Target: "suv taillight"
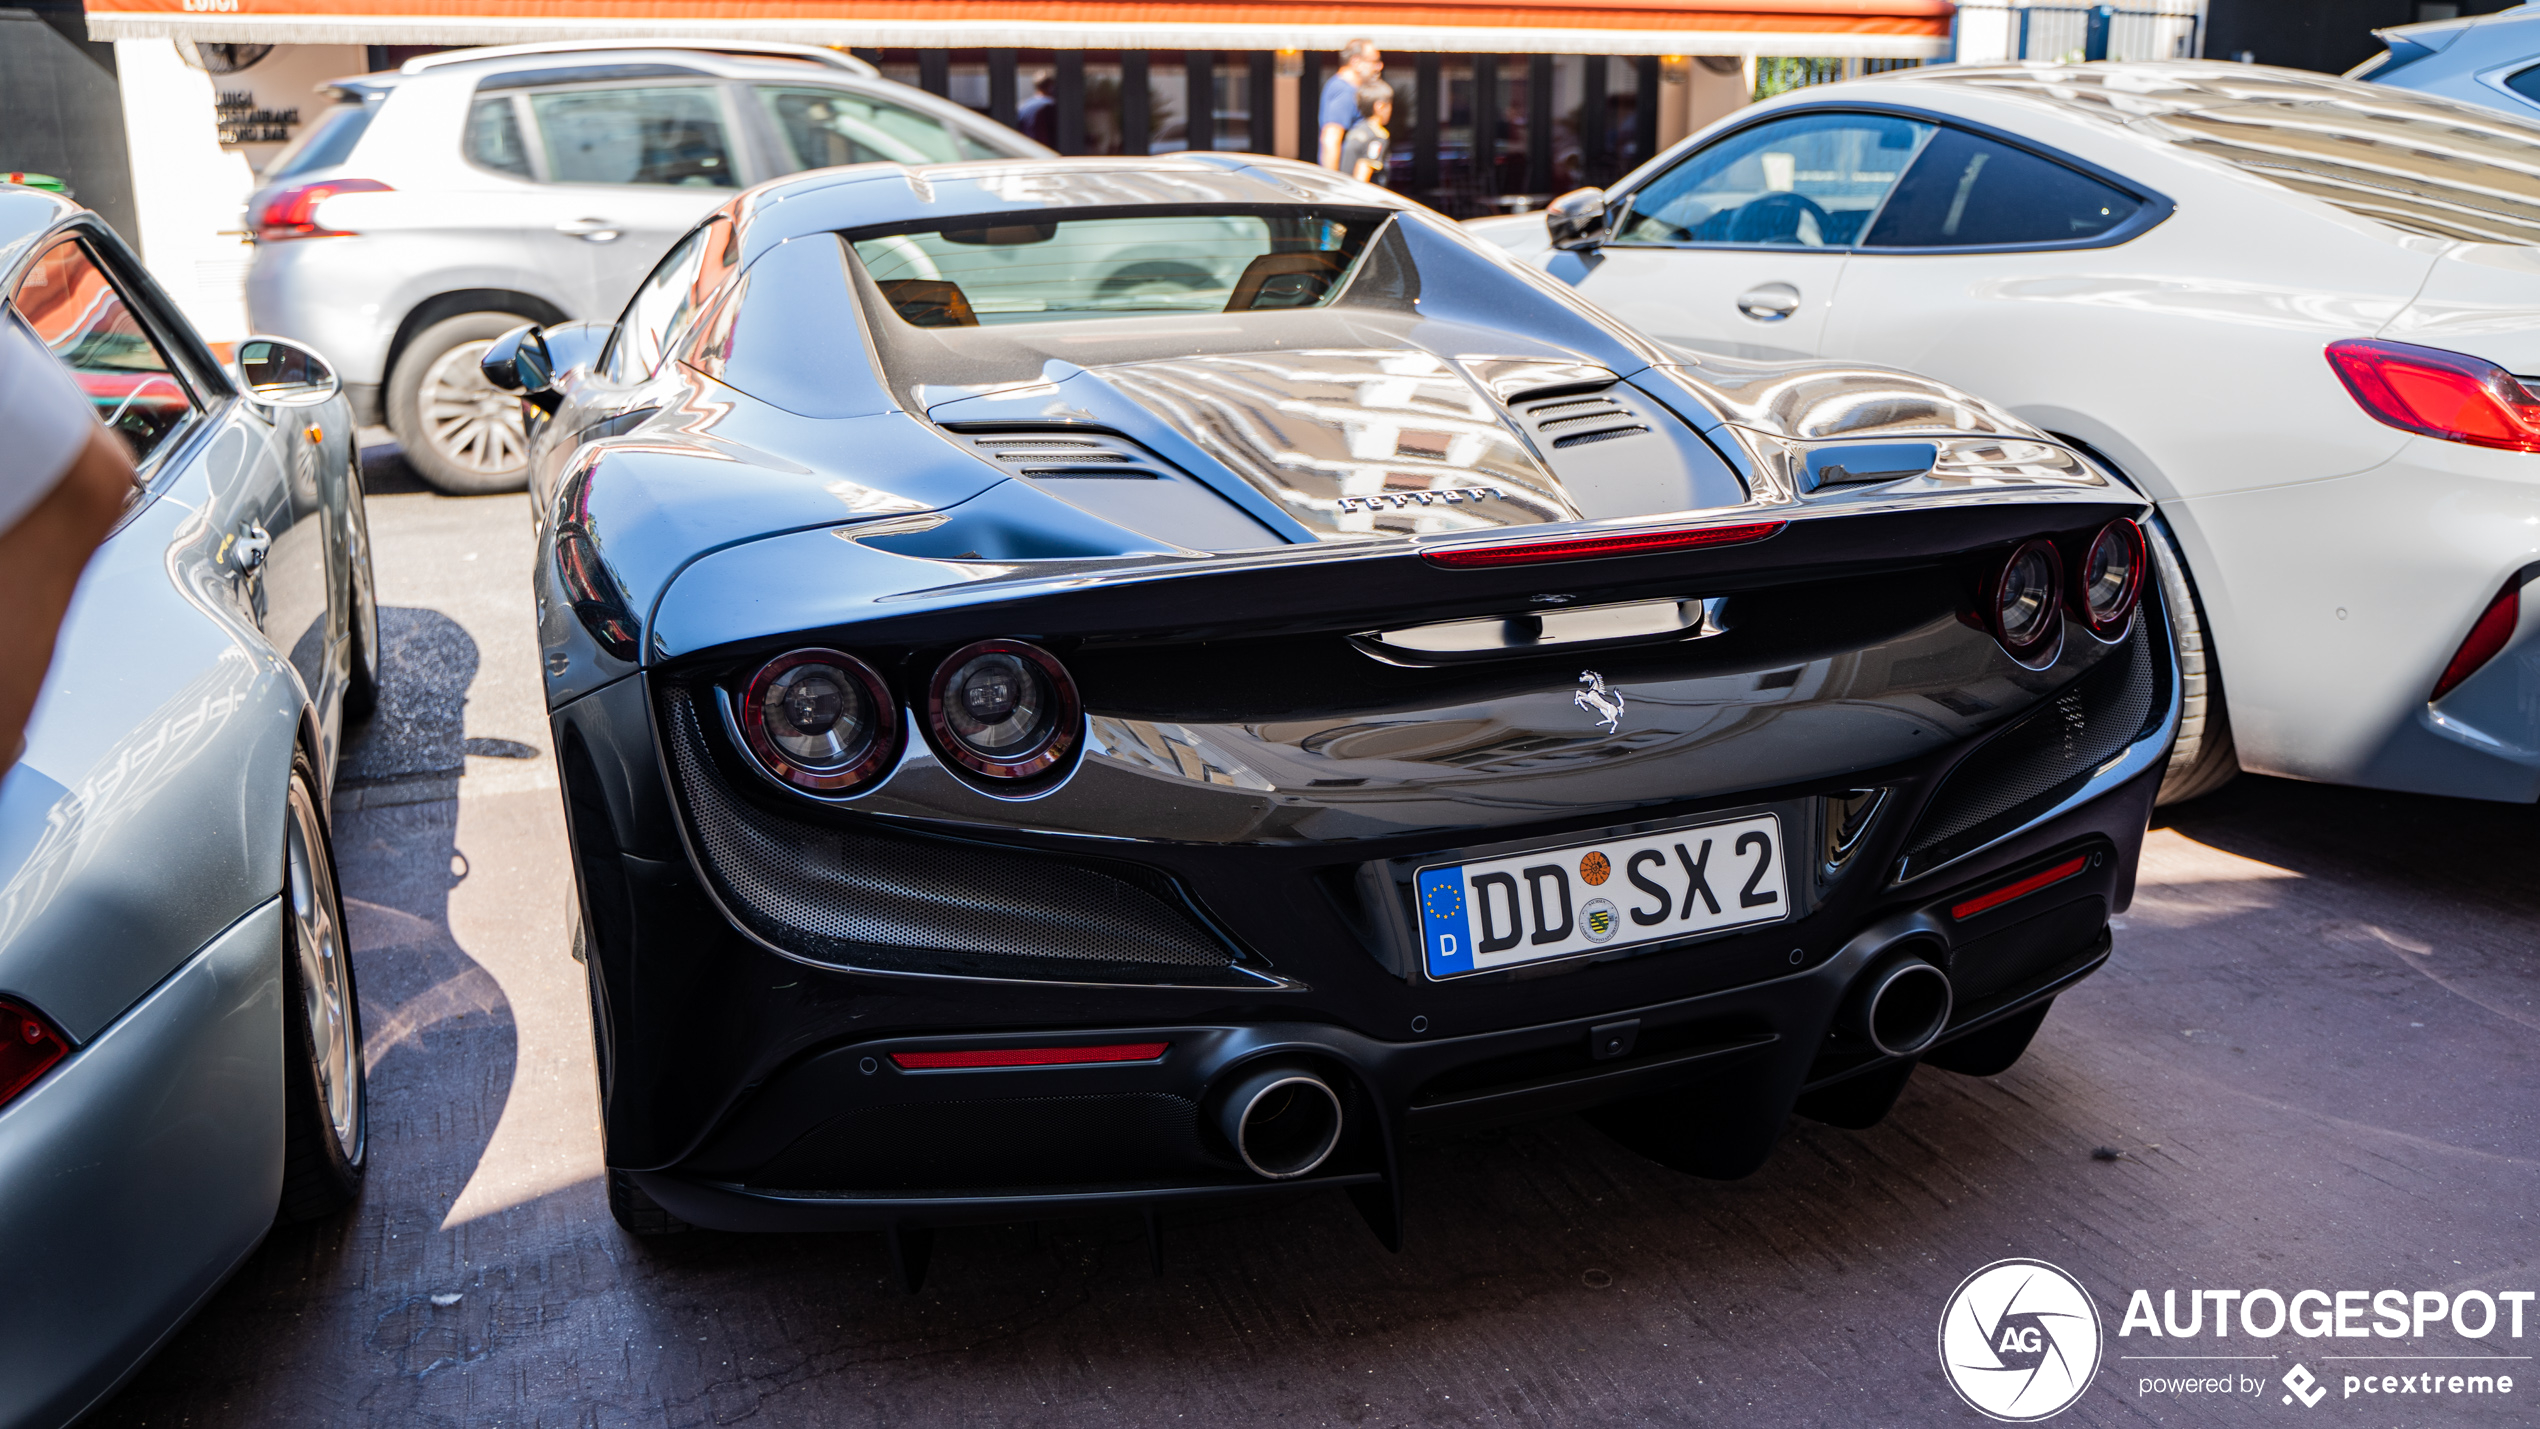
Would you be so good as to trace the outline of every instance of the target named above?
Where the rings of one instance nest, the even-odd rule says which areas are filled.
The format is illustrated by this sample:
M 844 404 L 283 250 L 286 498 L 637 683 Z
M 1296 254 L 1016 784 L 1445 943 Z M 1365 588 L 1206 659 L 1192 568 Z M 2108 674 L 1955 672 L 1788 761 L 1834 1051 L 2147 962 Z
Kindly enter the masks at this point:
M 314 220 L 315 209 L 328 198 L 347 193 L 392 191 L 389 185 L 369 179 L 334 179 L 295 186 L 278 193 L 268 200 L 253 222 L 255 242 L 271 242 L 326 236 L 354 236 L 347 231 L 320 228 Z

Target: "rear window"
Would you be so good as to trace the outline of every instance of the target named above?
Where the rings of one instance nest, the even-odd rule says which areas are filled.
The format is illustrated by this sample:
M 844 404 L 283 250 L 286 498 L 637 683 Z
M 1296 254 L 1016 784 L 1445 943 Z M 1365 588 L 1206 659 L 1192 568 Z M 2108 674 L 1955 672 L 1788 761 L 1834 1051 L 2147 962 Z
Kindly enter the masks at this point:
M 2164 117 L 2146 124 L 2185 150 L 2208 155 L 2253 176 L 2399 229 L 2450 240 L 2540 246 L 2540 130 L 2497 112 L 2392 90 L 2385 102 L 2343 98 L 2236 105 Z
M 906 231 L 854 238 L 853 248 L 885 298 L 903 320 L 921 327 L 959 327 L 1070 319 L 1321 307 L 1337 293 L 1384 215 L 1290 209 L 1277 211 L 1071 219 Z
M 278 153 L 263 177 L 270 182 L 345 163 L 374 118 L 378 106 L 364 103 L 339 104 L 321 113 Z

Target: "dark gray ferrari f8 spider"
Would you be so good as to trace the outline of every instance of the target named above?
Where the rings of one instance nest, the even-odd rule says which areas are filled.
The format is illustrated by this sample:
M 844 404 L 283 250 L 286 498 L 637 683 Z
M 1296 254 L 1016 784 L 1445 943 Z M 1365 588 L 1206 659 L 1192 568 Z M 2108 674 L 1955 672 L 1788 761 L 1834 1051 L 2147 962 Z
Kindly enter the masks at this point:
M 1856 1127 L 1883 1117 L 1918 1064 L 1985 1076 L 2020 1056 L 2055 998 L 2106 960 L 2180 702 L 2134 493 L 2067 447 L 1968 395 L 1895 371 L 1827 364 L 1736 366 L 1669 351 L 1418 207 L 1294 162 L 1209 156 L 833 169 L 748 191 L 687 235 L 614 324 L 515 332 L 487 354 L 488 375 L 532 405 L 538 604 L 599 1053 L 612 1207 L 630 1231 L 879 1229 L 914 1277 L 933 1225 L 1159 1208 L 1306 1186 L 1345 1189 L 1386 1244 L 1400 1243 L 1403 1141 L 1417 1132 L 1573 1111 L 1668 1166 L 1729 1178 L 1756 1168 L 1792 1112 Z

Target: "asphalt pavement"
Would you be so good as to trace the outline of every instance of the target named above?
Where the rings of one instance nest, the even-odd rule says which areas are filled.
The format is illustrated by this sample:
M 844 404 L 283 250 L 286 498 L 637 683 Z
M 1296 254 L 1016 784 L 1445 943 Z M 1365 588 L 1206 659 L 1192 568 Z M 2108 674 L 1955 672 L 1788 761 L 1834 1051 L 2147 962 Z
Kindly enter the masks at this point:
M 2158 821 L 2108 969 L 2061 999 L 2025 1061 L 1993 1080 L 1923 1069 L 1883 1125 L 1857 1133 L 1799 1121 L 1759 1175 L 1709 1183 L 1646 1164 L 1575 1119 L 1413 1145 L 1406 1250 L 1387 1255 L 1337 1194 L 1168 1218 L 1160 1277 L 1131 1218 L 943 1231 L 922 1292 L 898 1289 L 877 1238 L 688 1236 L 637 1244 L 605 1212 L 581 971 L 566 951 L 568 875 L 527 591 L 530 531 L 523 497 L 441 499 L 377 469 L 371 513 L 389 664 L 382 710 L 349 750 L 335 824 L 369 1041 L 373 1160 L 364 1200 L 341 1222 L 280 1230 L 93 1422 L 113 1426 L 1405 1424 L 1982 1424 L 1944 1379 L 1934 1334 L 1953 1288 L 1988 1262 L 2027 1256 L 2061 1266 L 2088 1288 L 2103 1322 L 2099 1375 L 2060 1423 L 2540 1423 L 2540 1321 L 2483 1337 L 2166 1339 L 2118 1327 L 2133 1291 L 2281 1290 L 2540 1290 L 2533 1224 L 2540 1188 L 2540 816 L 2531 808 L 2377 794 L 2250 777 Z M 2515 1377 L 2509 1395 L 2394 1398 L 2337 1392 L 2358 1370 L 2422 1368 L 2355 1356 L 2471 1354 L 2438 1367 Z M 2331 1392 L 2300 1405 L 2278 1383 L 2302 1362 Z

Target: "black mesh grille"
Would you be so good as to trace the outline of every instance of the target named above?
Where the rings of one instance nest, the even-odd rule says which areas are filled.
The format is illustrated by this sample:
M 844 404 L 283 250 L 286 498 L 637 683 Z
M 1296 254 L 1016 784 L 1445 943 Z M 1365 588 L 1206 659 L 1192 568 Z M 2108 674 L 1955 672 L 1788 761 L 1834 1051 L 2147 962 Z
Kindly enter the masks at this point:
M 696 703 L 687 690 L 671 689 L 663 699 L 671 762 L 697 849 L 730 908 L 759 936 L 801 955 L 855 966 L 987 976 L 1159 982 L 1239 982 L 1233 952 L 1189 913 L 1168 879 L 1124 866 L 1110 871 L 972 843 L 850 830 L 774 814 L 745 802 L 727 787 L 705 746 Z
M 2138 619 L 2126 643 L 2048 702 L 2001 730 L 1949 773 L 1908 843 L 1902 875 L 1919 873 L 2010 832 L 2081 788 L 2091 774 L 2140 736 L 2152 719 L 2158 684 L 2148 620 Z

